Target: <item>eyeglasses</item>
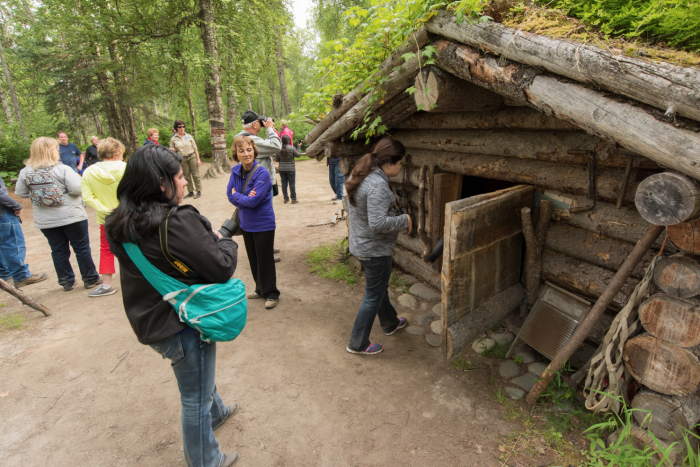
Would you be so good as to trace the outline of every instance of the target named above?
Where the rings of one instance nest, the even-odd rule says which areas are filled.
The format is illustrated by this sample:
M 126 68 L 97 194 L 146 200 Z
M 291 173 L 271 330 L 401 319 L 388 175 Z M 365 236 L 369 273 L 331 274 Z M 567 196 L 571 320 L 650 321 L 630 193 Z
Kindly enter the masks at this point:
M 179 126 L 176 128 L 180 129 L 181 128 L 185 128 L 185 126 Z

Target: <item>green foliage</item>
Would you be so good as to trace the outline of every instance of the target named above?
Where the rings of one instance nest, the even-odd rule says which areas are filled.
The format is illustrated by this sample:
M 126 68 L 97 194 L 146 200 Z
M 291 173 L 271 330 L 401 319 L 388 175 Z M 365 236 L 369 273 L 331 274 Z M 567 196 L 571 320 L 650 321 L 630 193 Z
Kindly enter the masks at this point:
M 345 282 L 351 285 L 355 284 L 359 281 L 357 277 L 350 267 L 344 253 L 344 239 L 339 242 L 321 245 L 308 252 L 306 262 L 311 266 L 310 271 L 318 274 L 319 276 L 340 282 Z
M 600 28 L 603 33 L 615 36 L 623 36 L 630 39 L 639 38 L 655 42 L 662 42 L 691 51 L 700 52 L 700 0 L 539 0 L 535 2 L 549 8 L 561 8 L 566 14 L 580 19 L 586 23 Z
M 472 367 L 472 362 L 462 356 L 460 356 L 453 360 L 453 366 L 457 369 L 463 371 L 470 370 Z
M 522 364 L 523 360 L 522 356 L 517 356 L 513 359 L 516 364 Z
M 22 329 L 25 319 L 19 314 L 12 314 L 10 315 L 0 316 L 0 329 L 11 330 L 15 330 Z

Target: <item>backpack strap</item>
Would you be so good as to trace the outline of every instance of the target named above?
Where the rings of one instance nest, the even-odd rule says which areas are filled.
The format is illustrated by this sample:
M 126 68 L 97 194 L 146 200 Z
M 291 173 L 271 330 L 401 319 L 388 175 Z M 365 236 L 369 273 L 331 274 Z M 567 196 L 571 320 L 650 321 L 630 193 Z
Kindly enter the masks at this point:
M 166 217 L 162 221 L 159 227 L 159 237 L 161 250 L 168 261 L 176 270 L 188 278 L 195 278 L 199 277 L 198 273 L 191 269 L 184 263 L 176 258 L 169 252 L 167 236 L 168 221 L 171 215 L 177 211 L 178 206 L 173 206 Z

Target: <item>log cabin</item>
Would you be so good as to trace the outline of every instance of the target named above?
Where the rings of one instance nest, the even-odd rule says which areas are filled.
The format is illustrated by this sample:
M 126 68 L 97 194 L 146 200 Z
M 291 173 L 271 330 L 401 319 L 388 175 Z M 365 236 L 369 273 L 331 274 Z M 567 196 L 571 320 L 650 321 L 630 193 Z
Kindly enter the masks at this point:
M 359 87 L 334 102 L 334 107 L 306 137 L 308 157 L 341 157 L 341 173 L 349 175 L 357 159 L 369 151 L 365 135 L 353 138 L 367 110 L 380 117 L 388 135 L 401 141 L 407 148 L 406 164 L 391 183 L 399 204 L 412 216 L 415 234 L 400 234 L 393 256 L 395 265 L 442 292 L 442 352 L 447 358 L 455 355 L 495 324 L 532 306 L 544 281 L 592 302 L 599 298 L 632 249 L 652 224 L 669 226 L 670 243 L 660 237 L 632 273 L 578 353 L 581 364 L 591 354 L 661 248 L 664 254 L 700 253 L 700 238 L 693 223 L 700 211 L 700 69 L 614 54 L 610 50 L 516 30 L 495 22 L 458 24 L 450 12 L 440 12 L 379 66 L 372 77 L 381 79 L 382 100 L 375 101 Z M 442 257 L 432 264 L 427 257 L 441 240 L 444 245 Z M 421 52 L 429 44 L 438 52 L 429 64 Z M 526 242 L 537 246 L 526 254 Z

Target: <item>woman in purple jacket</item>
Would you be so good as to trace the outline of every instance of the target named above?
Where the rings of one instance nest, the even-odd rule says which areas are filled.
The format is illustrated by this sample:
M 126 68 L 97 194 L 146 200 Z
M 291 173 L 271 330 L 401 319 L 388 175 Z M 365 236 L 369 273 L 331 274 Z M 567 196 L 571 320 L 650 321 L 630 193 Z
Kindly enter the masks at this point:
M 235 138 L 232 149 L 232 156 L 235 161 L 240 163 L 232 168 L 231 176 L 227 188 L 227 195 L 230 202 L 239 209 L 239 220 L 252 274 L 256 285 L 255 292 L 248 295 L 248 299 L 265 299 L 265 308 L 270 309 L 276 306 L 280 293 L 276 286 L 276 274 L 274 254 L 275 216 L 272 205 L 271 181 L 269 172 L 256 161 L 258 154 L 257 147 L 251 138 L 242 135 Z M 250 180 L 244 192 L 243 188 L 249 175 Z

